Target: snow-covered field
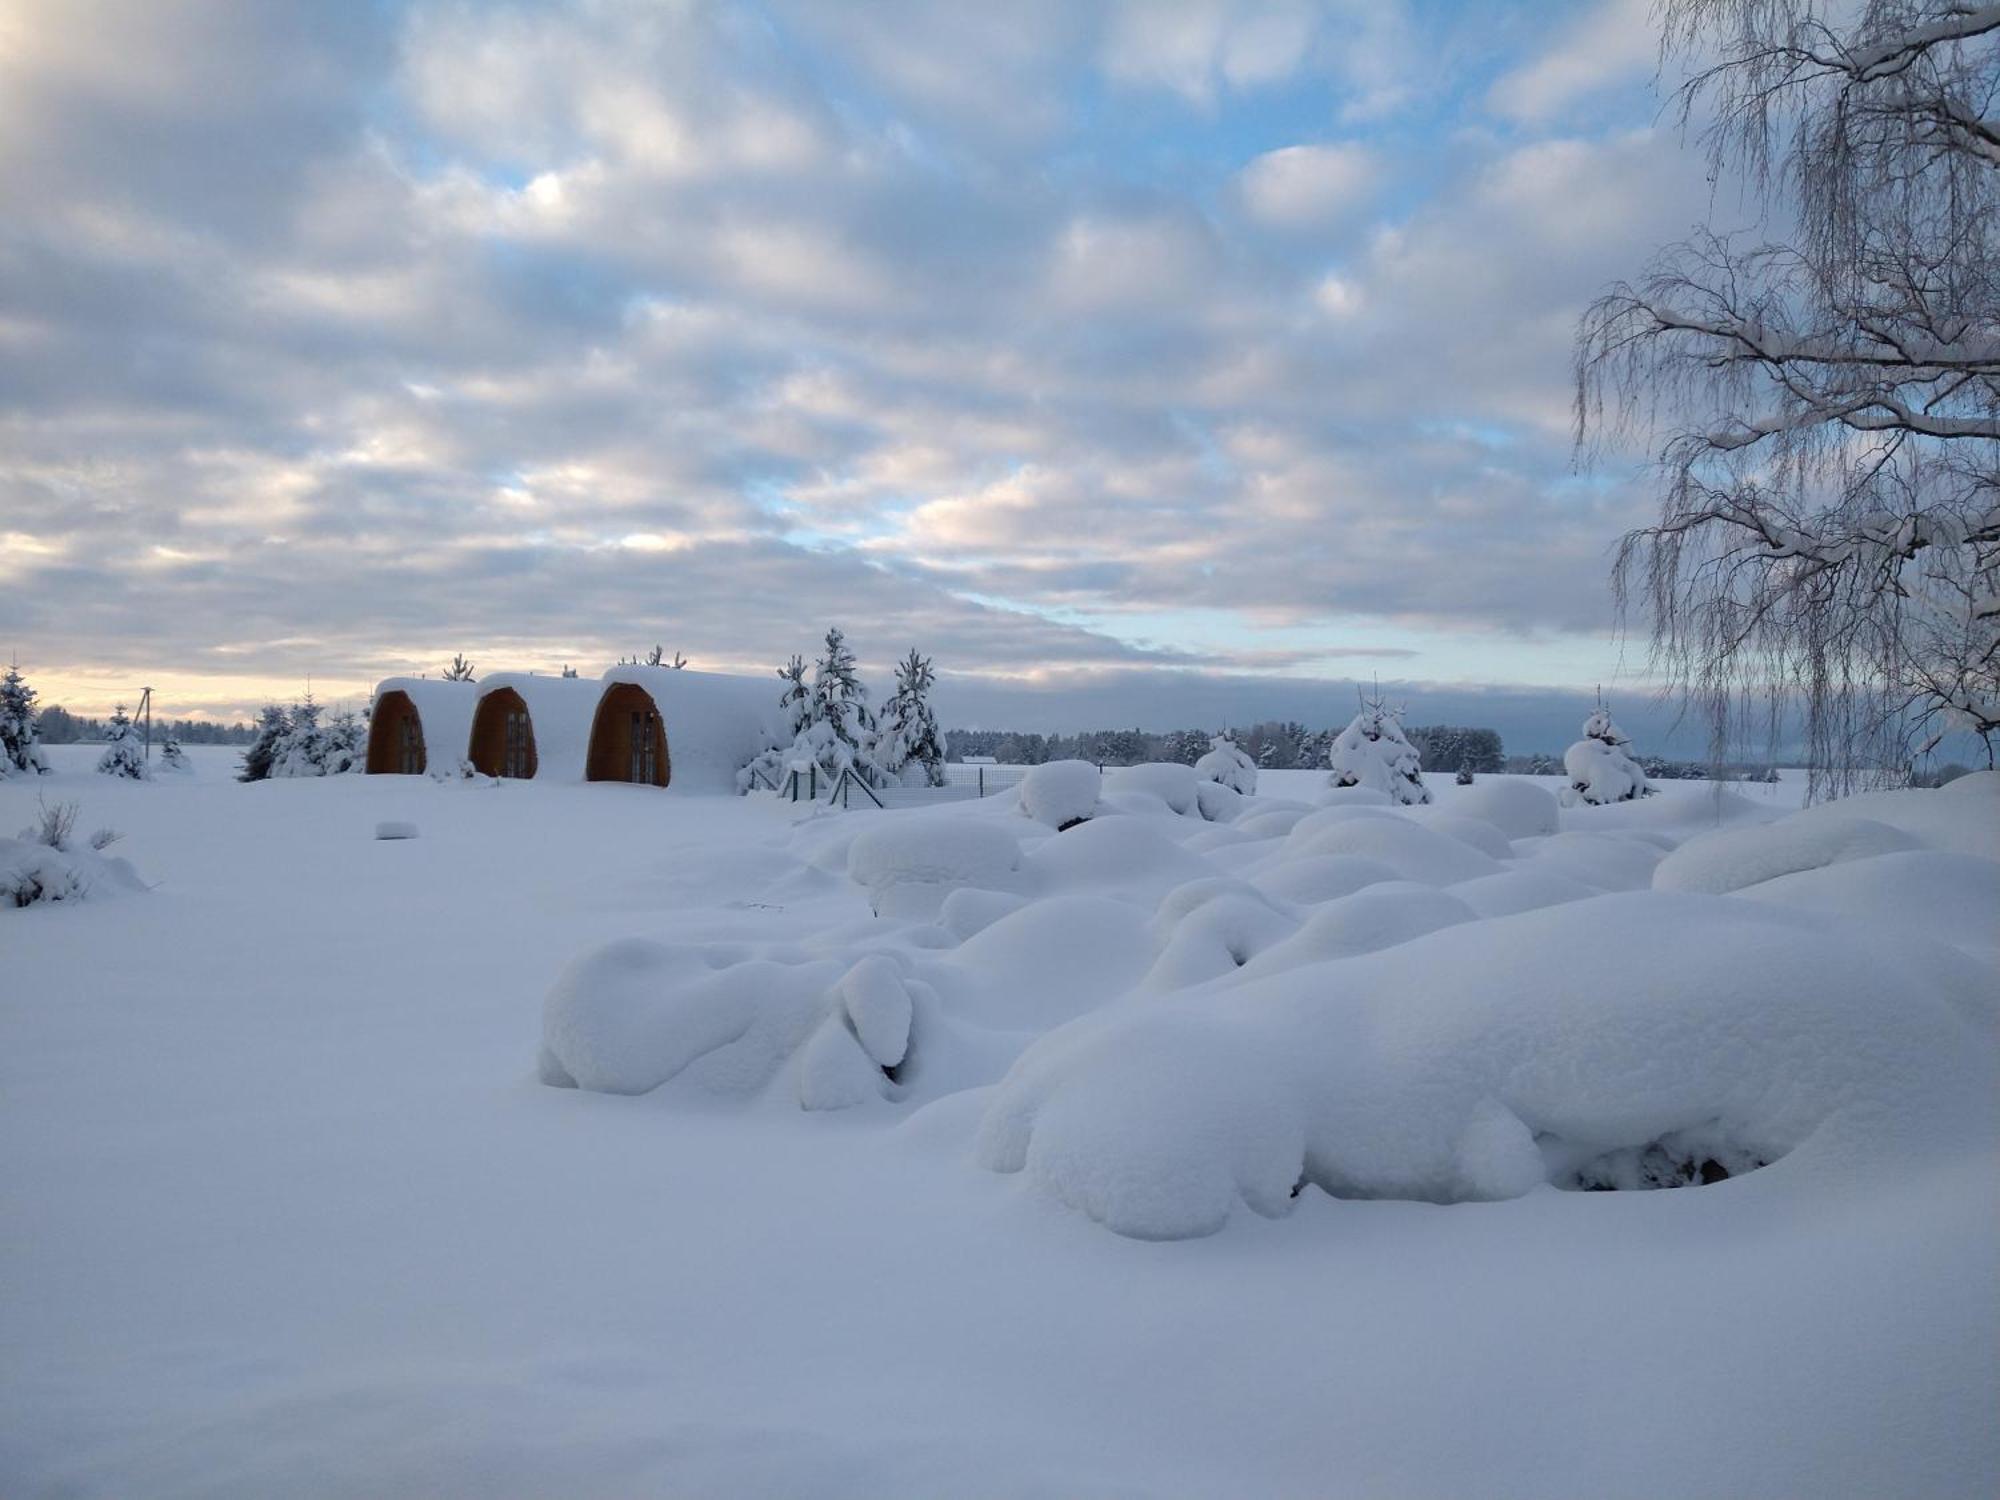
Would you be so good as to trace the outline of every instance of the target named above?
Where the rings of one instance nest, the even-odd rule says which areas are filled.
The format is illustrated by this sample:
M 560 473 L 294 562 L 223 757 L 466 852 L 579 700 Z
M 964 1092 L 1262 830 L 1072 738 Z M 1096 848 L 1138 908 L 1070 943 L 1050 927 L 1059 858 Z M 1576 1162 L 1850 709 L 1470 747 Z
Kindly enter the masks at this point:
M 1267 773 L 1248 803 L 1155 769 L 1107 779 L 1097 816 L 1060 834 L 1001 800 L 803 821 L 776 804 L 614 785 L 450 784 L 396 777 L 234 784 L 234 751 L 191 748 L 194 774 L 135 785 L 90 774 L 91 747 L 54 747 L 54 777 L 0 782 L 0 832 L 30 821 L 37 795 L 75 800 L 154 889 L 0 913 L 0 1485 L 4 1496 L 1286 1495 L 1989 1496 L 2000 1491 L 2000 1154 L 1994 1102 L 2000 776 L 1797 814 L 1798 782 L 1727 790 L 1675 782 L 1644 803 L 1561 810 L 1516 778 L 1434 779 L 1435 808 L 1397 811 L 1303 773 Z M 1729 1179 L 1675 1191 L 1563 1192 L 1692 1171 Z M 1043 787 L 1051 822 L 1090 787 Z

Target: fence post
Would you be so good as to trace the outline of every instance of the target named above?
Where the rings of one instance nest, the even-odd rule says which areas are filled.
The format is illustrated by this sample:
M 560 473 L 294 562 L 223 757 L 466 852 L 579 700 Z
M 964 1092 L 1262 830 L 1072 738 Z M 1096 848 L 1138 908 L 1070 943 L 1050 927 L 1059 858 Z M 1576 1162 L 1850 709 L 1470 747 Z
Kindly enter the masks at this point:
M 978 798 L 983 799 L 985 795 L 984 782 L 984 767 L 982 764 L 978 769 Z

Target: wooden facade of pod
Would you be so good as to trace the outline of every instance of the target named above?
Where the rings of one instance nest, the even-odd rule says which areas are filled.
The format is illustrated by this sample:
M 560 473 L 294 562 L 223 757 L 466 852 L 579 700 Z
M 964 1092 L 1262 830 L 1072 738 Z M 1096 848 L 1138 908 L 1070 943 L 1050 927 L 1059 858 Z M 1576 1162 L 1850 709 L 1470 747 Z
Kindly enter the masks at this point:
M 390 690 L 380 694 L 374 705 L 370 720 L 366 767 L 368 774 L 424 774 L 428 768 L 428 748 L 425 740 L 421 716 L 408 693 L 400 690 Z
M 620 781 L 666 787 L 671 779 L 671 763 L 663 719 L 653 697 L 644 687 L 628 682 L 608 683 L 593 718 L 586 763 L 587 781 Z
M 539 768 L 532 715 L 519 692 L 504 685 L 481 694 L 474 713 L 466 756 L 479 773 L 490 776 L 518 779 L 531 779 Z

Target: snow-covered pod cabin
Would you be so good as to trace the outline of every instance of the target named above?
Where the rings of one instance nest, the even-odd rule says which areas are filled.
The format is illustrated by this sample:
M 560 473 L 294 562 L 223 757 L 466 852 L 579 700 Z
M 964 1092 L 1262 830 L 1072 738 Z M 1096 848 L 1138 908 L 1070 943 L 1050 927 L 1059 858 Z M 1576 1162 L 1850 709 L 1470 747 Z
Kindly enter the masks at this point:
M 434 767 L 455 773 L 464 754 L 477 695 L 474 683 L 393 676 L 377 685 L 371 710 L 366 765 L 369 774 L 423 774 Z
M 769 745 L 785 738 L 778 686 L 771 680 L 648 666 L 618 666 L 605 673 L 591 729 L 586 775 L 591 781 L 622 781 L 699 791 L 734 791 L 736 770 Z
M 478 701 L 471 725 L 467 756 L 476 771 L 493 777 L 571 781 L 582 779 L 590 738 L 590 727 L 601 687 L 595 681 L 527 673 L 505 672 L 490 674 L 478 683 Z

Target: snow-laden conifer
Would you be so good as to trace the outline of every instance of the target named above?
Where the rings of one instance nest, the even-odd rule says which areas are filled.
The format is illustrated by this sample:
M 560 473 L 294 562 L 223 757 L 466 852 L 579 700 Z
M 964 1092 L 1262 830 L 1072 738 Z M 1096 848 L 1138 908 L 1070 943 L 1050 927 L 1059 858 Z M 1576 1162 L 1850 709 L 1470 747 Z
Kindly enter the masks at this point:
M 1359 713 L 1328 747 L 1328 760 L 1332 769 L 1331 782 L 1336 787 L 1360 786 L 1383 792 L 1408 805 L 1429 803 L 1431 797 L 1420 776 L 1421 756 L 1404 735 L 1401 725 L 1402 710 L 1389 708 L 1380 697 L 1363 697 Z
M 1233 734 L 1225 730 L 1209 739 L 1209 750 L 1196 760 L 1194 767 L 1197 777 L 1219 783 L 1245 795 L 1254 795 L 1256 791 L 1258 768 L 1251 756 L 1236 743 Z
M 1628 800 L 1654 794 L 1643 769 L 1629 752 L 1630 741 L 1601 704 L 1586 719 L 1582 731 L 1584 737 L 1569 747 L 1564 756 L 1564 768 L 1569 778 L 1568 799 L 1595 805 Z
M 16 663 L 11 665 L 0 681 L 0 778 L 12 773 L 38 774 L 47 772 L 49 767 L 38 740 L 35 704 L 36 690 L 25 681 Z
M 905 781 L 921 777 L 922 785 L 943 786 L 946 742 L 927 701 L 935 680 L 932 662 L 913 648 L 896 666 L 896 688 L 885 706 L 869 756 L 888 777 Z
M 123 704 L 118 704 L 106 726 L 106 746 L 96 766 L 97 772 L 117 777 L 138 780 L 150 779 L 150 772 L 146 762 L 142 745 L 135 733 L 133 724 Z

